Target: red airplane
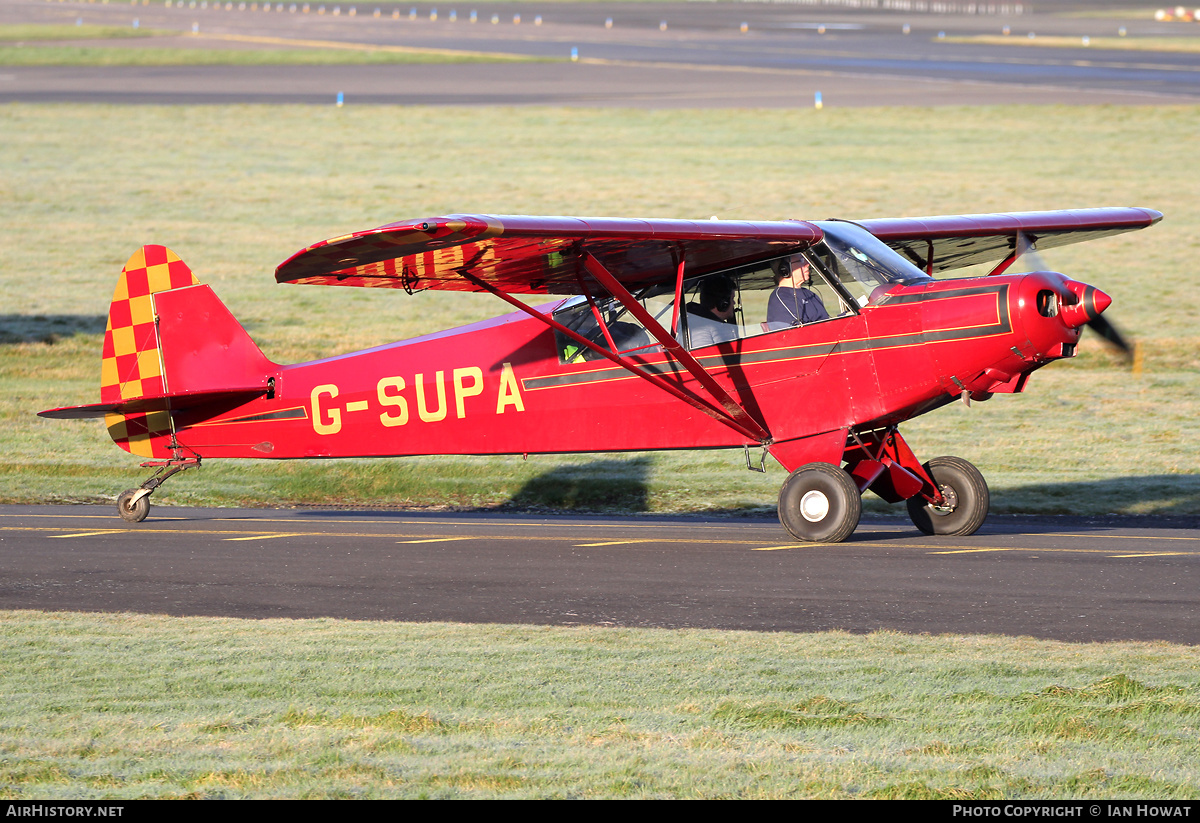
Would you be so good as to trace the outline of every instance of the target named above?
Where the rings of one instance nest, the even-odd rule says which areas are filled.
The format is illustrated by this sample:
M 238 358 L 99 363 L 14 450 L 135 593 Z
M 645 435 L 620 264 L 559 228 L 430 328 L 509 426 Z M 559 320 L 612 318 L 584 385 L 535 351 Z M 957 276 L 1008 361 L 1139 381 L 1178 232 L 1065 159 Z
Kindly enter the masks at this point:
M 134 523 L 147 517 L 150 495 L 167 477 L 209 458 L 288 458 L 593 452 L 744 447 L 749 468 L 761 469 L 767 452 L 790 473 L 779 495 L 779 520 L 800 541 L 840 542 L 855 530 L 867 488 L 890 502 L 906 501 L 913 524 L 928 534 L 969 535 L 982 526 L 990 503 L 986 483 L 974 465 L 954 456 L 920 462 L 898 432 L 899 423 L 958 399 L 979 401 L 1025 389 L 1030 373 L 1053 360 L 1073 356 L 1085 324 L 1124 344 L 1100 315 L 1112 301 L 1093 287 L 1052 272 L 1004 274 L 1023 253 L 1145 228 L 1163 216 L 1147 208 L 1112 208 L 1053 212 L 842 221 L 731 222 L 460 215 L 401 222 L 320 242 L 293 255 L 275 270 L 280 283 L 490 292 L 518 310 L 494 319 L 350 354 L 291 366 L 269 361 L 216 296 L 168 248 L 146 245 L 127 262 L 114 294 L 103 349 L 100 404 L 41 411 L 46 418 L 104 417 L 111 439 L 156 471 L 149 481 L 118 496 L 119 516 Z M 985 277 L 934 280 L 935 273 L 980 264 L 991 266 Z M 553 302 L 530 308 L 514 294 L 554 295 Z M 757 467 L 751 465 L 750 447 L 764 449 Z

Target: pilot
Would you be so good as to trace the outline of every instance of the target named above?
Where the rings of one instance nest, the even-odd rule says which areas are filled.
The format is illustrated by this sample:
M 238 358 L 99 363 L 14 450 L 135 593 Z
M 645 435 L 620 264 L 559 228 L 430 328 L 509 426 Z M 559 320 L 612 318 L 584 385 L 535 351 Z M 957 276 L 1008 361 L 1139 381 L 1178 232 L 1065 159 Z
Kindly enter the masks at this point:
M 736 309 L 735 295 L 736 286 L 732 278 L 725 275 L 715 275 L 704 280 L 699 287 L 698 302 L 690 302 L 685 307 L 688 314 L 688 326 L 691 348 L 697 348 L 735 339 L 739 336 L 735 317 Z
M 768 301 L 767 323 L 770 328 L 777 329 L 800 325 L 827 319 L 829 315 L 819 295 L 809 288 L 812 284 L 811 265 L 808 259 L 801 254 L 778 261 L 772 265 L 776 287 Z

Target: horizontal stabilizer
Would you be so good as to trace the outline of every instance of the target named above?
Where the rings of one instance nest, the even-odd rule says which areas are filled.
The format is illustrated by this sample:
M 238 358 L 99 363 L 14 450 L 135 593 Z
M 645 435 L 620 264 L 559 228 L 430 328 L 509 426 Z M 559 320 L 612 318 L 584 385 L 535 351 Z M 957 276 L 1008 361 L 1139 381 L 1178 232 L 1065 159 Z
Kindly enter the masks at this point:
M 247 402 L 268 392 L 268 387 L 259 387 L 225 389 L 217 391 L 184 392 L 135 398 L 114 402 L 57 408 L 38 412 L 39 417 L 58 419 L 77 419 L 105 417 L 110 414 L 144 414 L 157 411 L 177 411 L 222 401 L 232 401 L 237 404 Z

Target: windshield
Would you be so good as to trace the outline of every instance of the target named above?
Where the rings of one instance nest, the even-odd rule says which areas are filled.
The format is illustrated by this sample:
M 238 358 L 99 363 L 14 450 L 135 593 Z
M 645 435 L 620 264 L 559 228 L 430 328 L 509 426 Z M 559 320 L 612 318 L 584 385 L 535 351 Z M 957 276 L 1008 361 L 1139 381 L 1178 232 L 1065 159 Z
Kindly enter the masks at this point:
M 822 221 L 817 223 L 824 233 L 824 240 L 813 250 L 827 270 L 843 284 L 860 305 L 867 305 L 876 291 L 886 291 L 891 284 L 930 280 L 926 274 L 864 229 L 852 223 L 837 221 Z

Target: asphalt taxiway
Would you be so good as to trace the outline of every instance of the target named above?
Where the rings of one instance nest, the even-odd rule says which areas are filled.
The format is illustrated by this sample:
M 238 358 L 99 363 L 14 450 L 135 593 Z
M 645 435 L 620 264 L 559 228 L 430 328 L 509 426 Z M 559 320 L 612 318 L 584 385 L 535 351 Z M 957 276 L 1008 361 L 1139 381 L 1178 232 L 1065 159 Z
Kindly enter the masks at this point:
M 334 617 L 351 619 L 801 631 L 831 630 L 1024 635 L 1070 641 L 1156 640 L 1200 644 L 1200 519 L 1133 521 L 1073 518 L 994 517 L 971 538 L 928 537 L 900 519 L 865 519 L 849 542 L 836 545 L 795 544 L 773 519 L 648 517 L 627 518 L 311 510 L 154 509 L 144 524 L 127 525 L 107 506 L 0 507 L 0 609 L 70 610 L 270 618 Z
M 926 537 L 902 520 L 865 520 L 849 542 L 829 547 L 793 544 L 774 520 L 635 517 L 625 519 L 387 512 L 153 509 L 150 521 L 129 527 L 107 507 L 7 507 L 0 507 L 0 609 L 124 611 L 167 614 L 686 627 L 787 631 L 848 630 L 1027 635 L 1073 641 L 1148 640 L 1200 643 L 1200 522 L 992 517 L 980 534 L 964 539 Z M 1200 55 L 1071 48 L 1020 48 L 940 42 L 937 35 L 994 33 L 1006 24 L 1017 34 L 1100 35 L 1126 24 L 1131 38 L 1191 32 L 1140 20 L 1057 18 L 1039 15 L 904 15 L 788 4 L 488 4 L 474 25 L 465 4 L 454 22 L 419 4 L 418 19 L 375 19 L 361 3 L 359 16 L 292 13 L 283 3 L 253 14 L 233 4 L 141 5 L 6 0 L 0 7 L 0 23 L 33 22 L 130 24 L 199 33 L 171 39 L 179 48 L 305 48 L 307 43 L 435 48 L 558 58 L 578 50 L 578 62 L 350 66 L 0 67 L 0 102 L 215 103 L 329 103 L 341 91 L 349 104 L 455 104 L 682 107 L 811 107 L 818 90 L 827 106 L 1029 103 L 1194 103 L 1200 100 Z
M 140 5 L 10 0 L 0 6 L 0 23 L 98 23 L 182 32 L 184 36 L 130 40 L 81 41 L 80 45 L 201 49 L 345 48 L 354 50 L 419 48 L 552 59 L 556 62 L 309 66 L 11 66 L 0 69 L 0 102 L 213 103 L 331 103 L 340 92 L 347 104 L 538 105 L 646 107 L 812 107 L 819 91 L 824 106 L 1088 103 L 1194 103 L 1200 100 L 1200 53 L 1116 50 L 1083 45 L 1083 35 L 1114 37 L 1123 27 L 1130 41 L 1195 35 L 1197 27 L 1121 17 L 1081 18 L 1038 14 L 1026 3 L 1024 13 L 920 14 L 830 5 L 751 3 L 653 3 L 486 4 L 472 24 L 468 10 L 417 4 L 394 20 L 388 5 L 377 19 L 370 4 L 322 4 L 273 3 L 213 2 Z M 996 35 L 1007 25 L 1013 39 L 1007 44 L 952 42 L 954 36 Z M 1071 40 L 1056 47 L 1019 47 L 1014 44 L 1039 33 Z M 995 4 L 996 9 L 1015 9 L 1018 4 Z

